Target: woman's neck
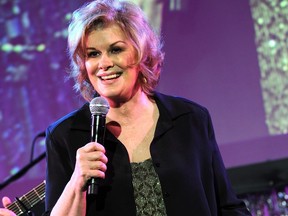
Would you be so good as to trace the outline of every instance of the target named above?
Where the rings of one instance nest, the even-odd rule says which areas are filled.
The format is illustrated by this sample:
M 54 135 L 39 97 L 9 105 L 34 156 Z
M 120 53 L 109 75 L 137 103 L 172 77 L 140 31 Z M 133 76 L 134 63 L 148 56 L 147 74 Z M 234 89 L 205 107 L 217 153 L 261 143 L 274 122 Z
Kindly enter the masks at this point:
M 130 124 L 133 122 L 137 121 L 137 119 L 141 119 L 141 117 L 150 112 L 153 113 L 154 106 L 154 102 L 142 91 L 138 91 L 131 99 L 125 102 L 119 103 L 117 105 L 113 104 L 110 108 L 110 109 L 107 115 L 107 122 L 113 121 L 117 122 L 122 125 Z

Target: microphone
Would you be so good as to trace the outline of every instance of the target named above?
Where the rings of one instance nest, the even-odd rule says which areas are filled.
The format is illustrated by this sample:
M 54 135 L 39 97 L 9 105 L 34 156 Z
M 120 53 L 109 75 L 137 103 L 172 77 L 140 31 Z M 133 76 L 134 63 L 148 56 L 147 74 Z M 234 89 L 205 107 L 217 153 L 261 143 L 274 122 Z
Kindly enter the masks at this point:
M 97 97 L 93 99 L 92 99 L 89 106 L 90 107 L 91 117 L 91 141 L 93 142 L 97 142 L 103 145 L 104 144 L 105 132 L 106 126 L 105 128 L 106 120 L 106 115 L 108 112 L 110 107 L 108 102 L 105 98 L 101 97 Z M 98 191 L 98 183 L 96 178 L 92 177 L 87 183 L 88 183 L 88 187 L 87 191 L 88 195 L 97 195 Z

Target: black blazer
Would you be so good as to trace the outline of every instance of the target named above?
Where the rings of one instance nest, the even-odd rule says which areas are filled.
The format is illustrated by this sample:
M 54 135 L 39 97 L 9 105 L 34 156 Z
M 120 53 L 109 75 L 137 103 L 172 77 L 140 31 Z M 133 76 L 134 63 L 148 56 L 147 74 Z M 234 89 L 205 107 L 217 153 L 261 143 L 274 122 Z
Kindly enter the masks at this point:
M 154 98 L 159 109 L 160 115 L 153 140 L 150 149 L 155 170 L 159 177 L 167 215 L 172 216 L 186 215 L 205 216 L 231 216 L 250 215 L 244 203 L 236 198 L 227 176 L 215 138 L 210 116 L 206 108 L 186 99 L 163 95 L 156 92 Z M 88 102 L 81 109 L 74 111 L 48 127 L 46 132 L 47 164 L 46 189 L 46 209 L 51 210 L 60 196 L 74 169 L 76 150 L 90 141 L 90 128 L 91 116 Z M 100 181 L 99 191 L 97 197 L 87 200 L 87 215 L 108 216 L 116 215 L 135 216 L 136 212 L 133 190 L 131 169 L 128 154 L 123 144 L 119 141 L 107 130 L 104 144 L 108 160 L 106 178 Z

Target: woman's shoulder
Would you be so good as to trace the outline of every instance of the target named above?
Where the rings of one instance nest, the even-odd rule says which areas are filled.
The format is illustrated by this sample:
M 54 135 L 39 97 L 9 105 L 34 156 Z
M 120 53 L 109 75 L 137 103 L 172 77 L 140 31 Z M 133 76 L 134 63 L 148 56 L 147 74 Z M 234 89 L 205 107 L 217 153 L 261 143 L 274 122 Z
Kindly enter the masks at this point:
M 208 114 L 209 116 L 209 112 L 208 109 L 204 106 L 190 99 L 179 96 L 169 95 L 157 92 L 154 93 L 156 102 L 157 100 L 165 106 L 169 111 L 173 113 L 176 112 L 188 112 L 201 113 L 206 115 Z
M 82 107 L 71 112 L 63 116 L 54 122 L 50 124 L 47 128 L 47 132 L 48 131 L 51 133 L 55 131 L 55 130 L 59 130 L 63 131 L 65 129 L 69 129 L 75 125 L 81 125 L 84 124 L 85 126 L 87 121 L 89 125 L 89 112 L 90 114 L 89 108 L 89 104 L 87 103 L 85 103 Z

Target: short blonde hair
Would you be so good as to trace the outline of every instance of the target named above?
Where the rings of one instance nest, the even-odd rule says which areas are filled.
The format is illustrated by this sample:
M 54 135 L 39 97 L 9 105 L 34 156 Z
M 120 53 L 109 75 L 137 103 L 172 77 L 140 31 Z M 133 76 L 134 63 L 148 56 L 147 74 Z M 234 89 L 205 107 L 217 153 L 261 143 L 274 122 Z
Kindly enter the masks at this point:
M 81 92 L 82 96 L 89 102 L 97 92 L 95 90 L 89 80 L 85 66 L 85 47 L 84 40 L 88 33 L 95 28 L 100 25 L 104 27 L 110 23 L 117 23 L 126 35 L 131 41 L 138 54 L 138 63 L 141 69 L 139 79 L 142 89 L 148 96 L 152 95 L 159 81 L 161 69 L 163 64 L 164 54 L 162 50 L 162 44 L 158 33 L 156 33 L 148 22 L 142 10 L 137 5 L 127 2 L 119 2 L 116 0 L 96 0 L 82 6 L 73 13 L 72 19 L 68 29 L 68 48 L 71 64 L 70 77 L 74 78 L 75 83 L 74 88 L 77 91 Z

